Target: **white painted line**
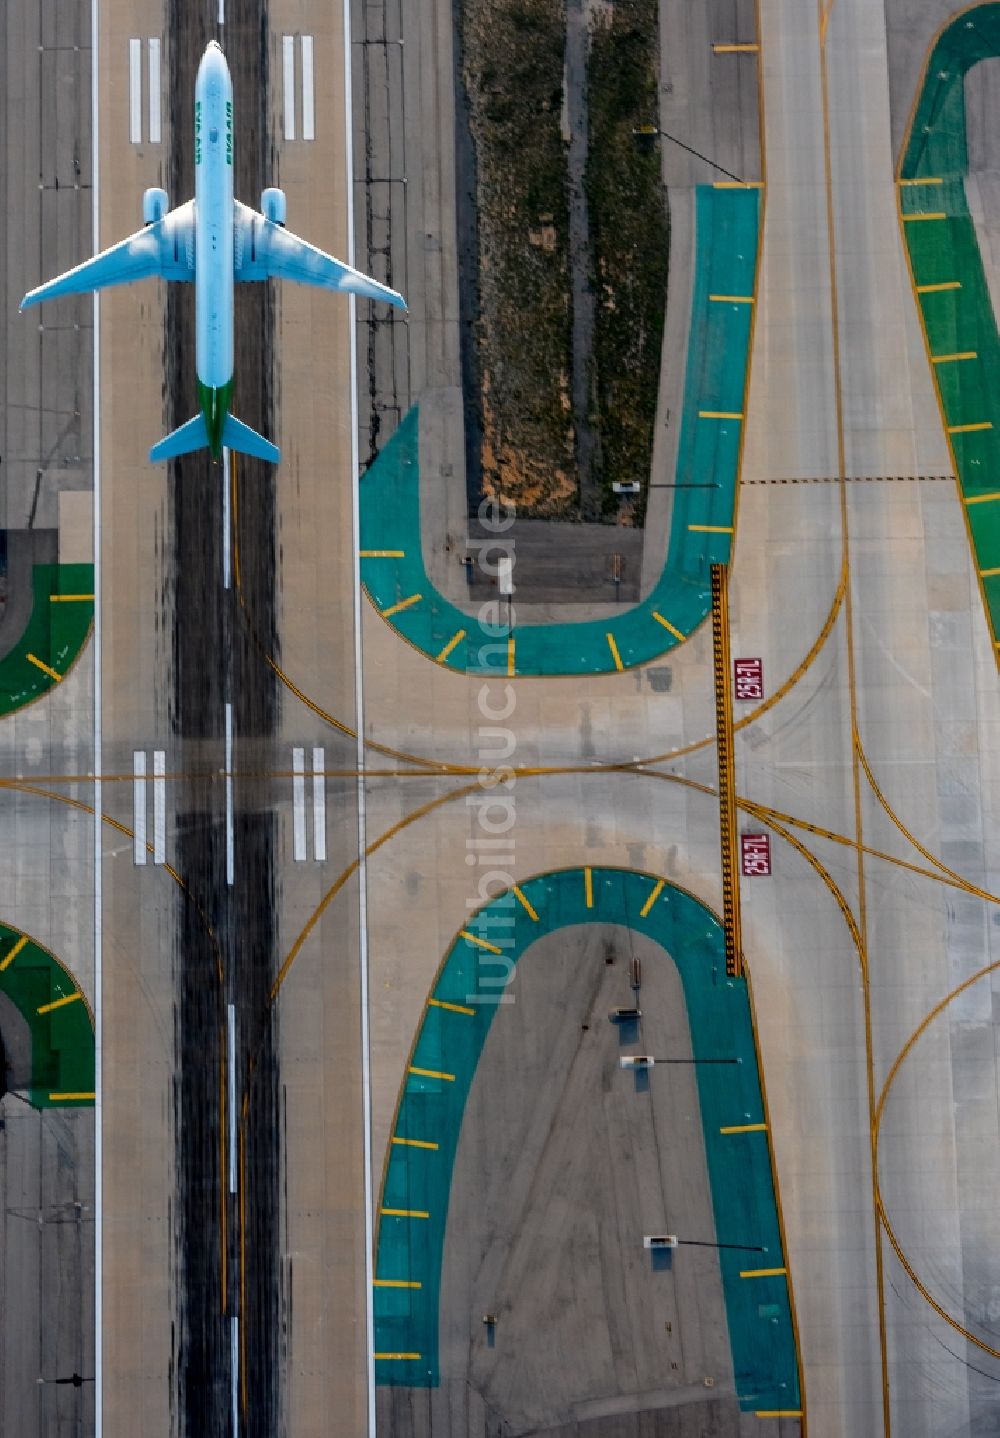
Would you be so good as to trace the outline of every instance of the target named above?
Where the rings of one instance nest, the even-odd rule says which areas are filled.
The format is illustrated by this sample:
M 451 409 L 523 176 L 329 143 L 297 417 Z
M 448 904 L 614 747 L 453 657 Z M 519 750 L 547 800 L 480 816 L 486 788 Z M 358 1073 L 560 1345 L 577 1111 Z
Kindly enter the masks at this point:
M 147 861 L 146 834 L 146 752 L 134 750 L 133 759 L 134 786 L 133 805 L 133 860 L 135 865 L 145 865 Z
M 304 760 L 304 748 L 296 746 L 293 750 L 293 859 L 299 863 L 307 859 L 306 835 Z
M 312 752 L 313 772 L 313 815 L 314 837 L 314 857 L 317 862 L 325 862 L 327 857 L 325 797 L 325 756 L 323 747 L 314 747 Z
M 284 35 L 282 39 L 283 63 L 284 132 L 284 139 L 295 140 L 295 119 L 294 36 Z
M 230 450 L 223 446 L 222 481 L 223 534 L 223 575 L 224 589 L 229 590 L 231 583 L 231 493 Z
M 357 299 L 352 294 L 349 298 L 351 437 L 351 501 L 354 613 L 355 715 L 356 740 L 359 927 L 359 1041 L 362 1075 L 363 1137 L 363 1171 L 365 1214 L 365 1311 L 367 1370 L 367 1438 L 376 1438 L 373 1235 L 374 1231 L 372 1164 L 372 1108 L 367 911 L 365 749 L 360 552 L 358 368 L 357 351 Z M 353 122 L 351 16 L 352 0 L 343 0 L 345 135 L 347 263 L 355 265 L 354 229 Z
M 129 137 L 131 143 L 140 144 L 142 140 L 141 53 L 141 40 L 133 37 L 129 42 L 129 82 L 130 104 Z
M 154 751 L 153 756 L 154 839 L 153 844 L 154 848 L 153 863 L 162 865 L 165 861 L 166 837 L 165 755 L 165 751 Z
M 232 887 L 234 880 L 234 838 L 232 766 L 233 752 L 233 729 L 232 704 L 228 701 L 225 705 L 225 793 L 226 815 L 226 885 Z
M 238 1401 L 239 1379 L 239 1319 L 236 1315 L 232 1315 L 231 1320 L 231 1390 L 232 1438 L 238 1438 L 239 1432 L 239 1408 Z
M 93 294 L 93 384 L 92 389 L 94 617 L 93 646 L 94 682 L 93 768 L 94 772 L 94 928 L 95 1068 L 95 1170 L 94 1279 L 94 1428 L 95 1438 L 103 1438 L 103 1076 L 103 861 L 102 644 L 101 481 L 100 294 Z M 90 19 L 91 47 L 91 153 L 92 187 L 91 218 L 93 255 L 100 251 L 100 103 L 104 92 L 99 82 L 100 38 L 100 4 L 92 0 Z
M 161 143 L 161 99 L 160 62 L 161 42 L 157 36 L 148 40 L 148 83 L 149 139 L 151 143 Z
M 314 62 L 313 35 L 302 35 L 301 40 L 302 99 L 302 139 L 311 142 L 315 137 Z
M 237 1146 L 236 1142 L 237 1128 L 236 1105 L 235 1060 L 235 1007 L 230 1003 L 227 1007 L 227 1051 L 229 1142 L 229 1193 L 234 1194 L 237 1190 L 237 1165 L 236 1160 Z
M 217 18 L 217 22 L 221 27 L 225 23 L 224 0 L 219 0 Z

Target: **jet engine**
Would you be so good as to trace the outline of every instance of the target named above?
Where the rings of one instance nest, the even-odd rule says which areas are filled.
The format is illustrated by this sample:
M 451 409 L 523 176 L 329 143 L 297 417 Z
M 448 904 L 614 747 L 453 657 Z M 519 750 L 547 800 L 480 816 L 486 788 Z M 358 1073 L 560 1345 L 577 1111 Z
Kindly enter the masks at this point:
M 280 226 L 285 226 L 287 209 L 285 192 L 278 187 L 270 187 L 263 190 L 261 194 L 260 207 L 261 211 L 267 219 Z
M 150 188 L 145 191 L 143 197 L 143 221 L 146 226 L 160 221 L 168 211 L 169 207 L 168 193 L 164 190 L 159 188 Z

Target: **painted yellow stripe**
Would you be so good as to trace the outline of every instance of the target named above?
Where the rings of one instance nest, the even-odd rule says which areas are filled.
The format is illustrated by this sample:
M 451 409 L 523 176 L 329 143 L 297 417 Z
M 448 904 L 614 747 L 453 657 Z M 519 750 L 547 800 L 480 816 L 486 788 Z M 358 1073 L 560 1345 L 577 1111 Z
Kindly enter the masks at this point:
M 29 651 L 26 655 L 26 659 L 36 667 L 58 682 L 60 682 L 63 676 Z
M 994 577 L 1000 574 L 1000 567 L 993 568 L 980 570 L 980 577 L 984 578 L 989 577 Z M 0 964 L 0 968 L 4 967 Z
M 904 223 L 945 220 L 947 216 L 945 212 L 917 212 L 919 213 L 903 214 Z
M 684 641 L 688 637 L 657 611 L 652 611 L 652 618 L 680 641 Z
M 713 188 L 718 189 L 759 189 L 763 187 L 763 181 L 752 182 L 731 180 L 713 181 Z
M 647 900 L 640 911 L 640 917 L 646 918 L 665 886 L 665 880 L 659 879 L 655 885 Z
M 957 434 L 987 431 L 992 430 L 993 426 L 991 421 L 985 421 L 967 424 L 948 426 L 947 432 L 950 434 Z
M 466 635 L 466 631 L 462 628 L 450 639 L 437 656 L 437 663 L 443 663 L 447 658 Z
M 95 599 L 95 594 L 50 594 L 50 602 L 93 602 Z
M 390 617 L 408 608 L 417 603 L 422 599 L 422 595 L 417 593 L 387 608 L 382 611 L 382 617 Z
M 587 909 L 593 909 L 593 890 L 592 871 L 590 867 L 585 867 L 584 873 L 585 889 L 585 899 Z
M 77 991 L 72 994 L 61 997 L 51 1002 L 38 1007 L 35 1012 L 40 1015 L 50 1012 L 78 1001 L 83 997 L 80 991 Z
M 787 1272 L 786 1268 L 783 1267 L 779 1268 L 774 1268 L 755 1270 L 748 1270 L 740 1271 L 739 1277 L 743 1278 L 756 1278 L 770 1276 L 784 1276 Z
M 720 1127 L 720 1134 L 727 1135 L 756 1132 L 765 1132 L 767 1129 L 767 1123 L 757 1123 L 752 1124 Z
M 386 1279 L 381 1279 L 377 1278 L 373 1280 L 373 1286 L 377 1288 L 415 1289 L 420 1290 L 423 1285 L 418 1281 L 413 1281 Z
M 501 948 L 477 936 L 469 931 L 462 930 L 459 935 L 475 946 L 480 947 L 490 952 L 499 955 L 503 953 Z
M 962 287 L 960 281 L 954 280 L 952 281 L 919 285 L 915 286 L 918 294 L 924 294 L 948 291 L 959 289 Z
M 401 550 L 375 549 L 369 550 L 359 550 L 359 558 L 401 558 L 405 557 L 405 551 Z
M 4 971 L 14 960 L 18 954 L 22 951 L 29 941 L 28 935 L 22 935 L 13 947 L 0 963 L 0 972 Z
M 932 357 L 932 363 L 939 364 L 961 361 L 974 360 L 978 357 L 977 352 L 973 351 L 967 352 L 958 352 Z
M 800 1417 L 804 1416 L 803 1410 L 755 1410 L 755 1416 L 764 1419 L 770 1419 L 786 1417 Z
M 429 1005 L 437 1007 L 447 1011 L 467 1015 L 474 1016 L 476 1011 L 474 1008 L 434 998 L 428 1000 Z
M 924 185 L 939 185 L 943 184 L 943 177 L 927 177 L 925 178 L 908 178 L 900 179 L 898 182 L 901 187 L 912 187 Z
M 399 1217 L 425 1220 L 430 1218 L 429 1211 L 401 1209 L 383 1207 L 380 1211 L 383 1216 Z
M 733 534 L 733 528 L 725 526 L 718 526 L 695 524 L 689 524 L 687 530 L 697 532 L 716 533 Z
M 376 1361 L 410 1360 L 417 1361 L 421 1359 L 422 1354 L 414 1352 L 375 1352 L 373 1356 Z
M 739 295 L 717 294 L 709 294 L 709 301 L 714 302 L 744 304 L 751 304 L 755 303 L 755 296 L 751 295 L 747 296 Z
M 738 420 L 742 421 L 744 417 L 742 412 L 727 412 L 705 411 L 698 411 L 698 418 L 722 420 Z
M 515 639 L 511 635 L 508 640 L 507 657 L 507 677 L 514 677 L 515 673 Z
M 403 1146 L 410 1146 L 424 1150 L 435 1151 L 439 1151 L 439 1144 L 436 1142 L 412 1139 L 396 1135 L 392 1135 L 392 1144 Z
M 91 1101 L 95 1100 L 96 1096 L 95 1092 L 59 1092 L 51 1091 L 49 1094 L 49 1100 L 53 1102 L 64 1101 Z
M 612 633 L 606 632 L 606 639 L 617 671 L 622 672 L 624 668 L 617 646 L 616 642 Z
M 534 922 L 538 922 L 538 914 L 519 887 L 515 884 L 513 891 L 518 900 Z
M 967 497 L 964 501 L 967 506 L 993 502 L 1000 500 L 1000 491 L 985 494 Z
M 455 1075 L 448 1072 L 432 1070 L 421 1067 L 410 1065 L 408 1071 L 412 1075 L 431 1078 L 451 1082 L 455 1082 Z
M 713 43 L 712 48 L 713 54 L 746 53 L 758 53 L 760 46 L 756 43 Z

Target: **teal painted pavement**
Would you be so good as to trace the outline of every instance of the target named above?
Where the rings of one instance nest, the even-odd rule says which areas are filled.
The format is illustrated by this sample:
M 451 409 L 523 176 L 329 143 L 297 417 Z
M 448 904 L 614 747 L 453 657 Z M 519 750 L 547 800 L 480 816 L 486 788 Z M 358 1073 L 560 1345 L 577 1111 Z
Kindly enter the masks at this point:
M 439 1382 L 438 1328 L 439 1289 L 451 1180 L 466 1101 L 497 1003 L 469 1004 L 469 996 L 498 996 L 508 972 L 531 943 L 565 926 L 591 922 L 620 924 L 638 931 L 659 944 L 676 964 L 682 979 L 694 1057 L 737 1057 L 739 1064 L 698 1066 L 696 1073 L 718 1241 L 764 1248 L 764 1252 L 719 1251 L 737 1394 L 743 1410 L 794 1410 L 800 1406 L 797 1352 L 787 1280 L 784 1275 L 741 1279 L 741 1270 L 785 1269 L 766 1131 L 724 1135 L 721 1128 L 765 1121 L 747 981 L 726 978 L 723 931 L 714 914 L 690 894 L 654 876 L 628 870 L 592 869 L 590 908 L 585 871 L 577 868 L 542 875 L 500 895 L 477 913 L 447 953 L 422 1020 L 401 1095 L 384 1178 L 376 1252 L 375 1325 L 376 1379 L 386 1385 L 429 1387 Z M 504 1010 L 497 1022 L 516 1022 L 514 1011 Z M 615 1081 L 629 1085 L 633 1079 L 623 1071 Z
M 460 672 L 536 675 L 604 673 L 645 663 L 684 641 L 710 611 L 710 564 L 728 562 L 731 552 L 741 444 L 742 419 L 714 417 L 744 413 L 753 303 L 759 228 L 759 192 L 751 189 L 718 190 L 702 185 L 696 193 L 696 259 L 684 402 L 675 479 L 678 484 L 714 484 L 719 487 L 676 490 L 665 569 L 648 600 L 603 620 L 515 627 L 511 654 L 505 627 L 486 628 L 448 601 L 429 581 L 420 546 L 418 411 L 412 410 L 361 481 L 361 578 L 373 604 L 401 636 L 430 658 Z M 742 303 L 711 296 L 740 297 Z

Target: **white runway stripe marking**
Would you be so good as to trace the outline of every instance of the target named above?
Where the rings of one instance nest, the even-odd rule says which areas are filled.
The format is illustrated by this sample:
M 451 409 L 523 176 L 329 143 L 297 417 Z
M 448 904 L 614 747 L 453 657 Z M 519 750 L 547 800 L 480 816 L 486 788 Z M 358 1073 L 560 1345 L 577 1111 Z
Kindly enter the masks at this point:
M 160 60 L 161 41 L 157 36 L 148 40 L 148 84 L 149 136 L 150 143 L 159 143 L 161 139 L 161 105 Z
M 135 865 L 145 865 L 147 861 L 146 836 L 146 755 L 144 751 L 134 751 L 133 759 L 134 785 L 133 808 L 133 857 Z
M 315 137 L 314 69 L 313 35 L 302 35 L 301 40 L 302 104 L 302 139 L 311 142 Z
M 307 859 L 306 835 L 304 759 L 304 748 L 296 746 L 293 750 L 293 858 L 297 863 Z
M 165 861 L 166 828 L 165 777 L 165 752 L 156 750 L 153 754 L 154 846 L 153 863 L 162 865 Z
M 129 83 L 130 105 L 129 133 L 130 143 L 140 144 L 142 139 L 141 49 L 141 40 L 133 37 L 129 42 Z
M 289 140 L 295 139 L 295 79 L 294 36 L 284 35 L 282 39 L 284 120 L 284 139 Z
M 313 816 L 314 838 L 314 856 L 317 862 L 325 862 L 327 857 L 326 844 L 325 781 L 325 756 L 323 747 L 313 747 Z

